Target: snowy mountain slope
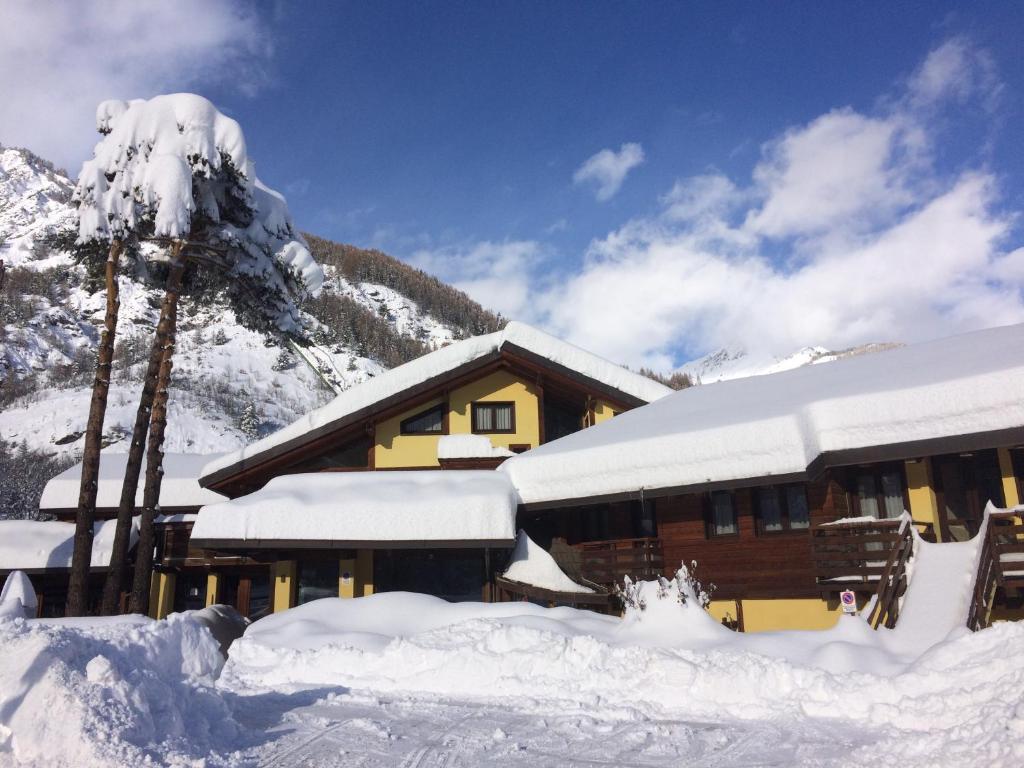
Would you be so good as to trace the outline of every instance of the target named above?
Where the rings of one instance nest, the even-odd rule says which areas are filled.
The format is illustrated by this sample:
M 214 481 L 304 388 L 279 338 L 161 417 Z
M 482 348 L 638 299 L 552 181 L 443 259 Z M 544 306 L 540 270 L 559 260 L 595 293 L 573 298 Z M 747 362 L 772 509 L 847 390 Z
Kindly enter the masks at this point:
M 871 343 L 839 351 L 832 351 L 820 346 L 805 347 L 787 356 L 779 357 L 764 353 L 749 353 L 743 350 L 720 349 L 685 364 L 677 371 L 690 375 L 696 382 L 707 383 L 780 372 L 804 366 L 828 362 L 846 357 L 885 350 L 900 345 L 892 343 Z
M 409 358 L 477 331 L 474 327 L 439 319 L 386 282 L 396 267 L 389 263 L 372 273 L 381 275 L 380 282 L 351 279 L 342 268 L 327 262 L 324 299 L 306 309 L 322 324 L 307 339 L 294 342 L 241 327 L 225 303 L 182 297 L 166 449 L 179 452 L 217 452 L 232 449 L 288 423 L 343 390 Z M 27 150 L 0 149 L 0 256 L 6 267 L 5 284 L 0 293 L 0 443 L 23 444 L 44 455 L 70 459 L 81 452 L 98 334 L 104 311 L 105 294 L 67 254 L 53 248 L 46 237 L 75 223 L 75 213 L 69 203 L 72 181 Z M 134 418 L 135 408 L 162 293 L 122 278 L 114 376 L 104 431 L 106 445 L 124 451 Z M 339 245 L 357 254 L 372 266 L 374 254 Z M 499 319 L 473 305 L 491 323 Z
M 14 266 L 36 259 L 32 247 L 46 234 L 67 226 L 74 220 L 74 211 L 69 206 L 73 185 L 65 174 L 27 150 L 0 147 L 0 258 L 4 259 L 7 266 Z

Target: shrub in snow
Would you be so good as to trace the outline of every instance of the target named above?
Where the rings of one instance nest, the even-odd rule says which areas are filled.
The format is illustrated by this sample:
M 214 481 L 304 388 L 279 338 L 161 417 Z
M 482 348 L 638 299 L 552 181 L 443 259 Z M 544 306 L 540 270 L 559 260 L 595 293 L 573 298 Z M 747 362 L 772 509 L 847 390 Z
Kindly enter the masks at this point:
M 616 583 L 614 593 L 628 611 L 640 612 L 646 609 L 652 583 L 657 585 L 655 594 L 658 600 L 674 600 L 682 605 L 693 604 L 705 609 L 710 605 L 711 597 L 716 587 L 712 583 L 706 587 L 696 578 L 695 573 L 697 565 L 696 561 L 691 561 L 690 569 L 683 563 L 672 578 L 659 577 L 656 582 L 635 582 L 626 574 L 621 586 Z

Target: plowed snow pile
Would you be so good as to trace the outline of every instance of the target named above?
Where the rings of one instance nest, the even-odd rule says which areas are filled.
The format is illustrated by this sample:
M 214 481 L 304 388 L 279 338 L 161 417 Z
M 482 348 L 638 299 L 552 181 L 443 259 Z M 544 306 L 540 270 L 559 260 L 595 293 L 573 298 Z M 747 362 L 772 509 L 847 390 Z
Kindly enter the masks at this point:
M 175 615 L 164 621 L 150 621 L 139 616 L 61 621 L 0 620 L 0 765 L 82 766 L 127 766 L 147 763 L 189 765 L 208 754 L 213 745 L 238 741 L 238 728 L 220 695 L 211 686 L 223 663 L 217 644 L 207 629 L 183 615 Z
M 1019 765 L 1024 759 L 1024 655 L 1011 649 L 1024 647 L 1024 625 L 1005 624 L 977 633 L 955 631 L 944 641 L 916 657 L 892 633 L 872 631 L 860 618 L 846 617 L 832 631 L 736 634 L 716 624 L 700 606 L 686 583 L 642 583 L 637 597 L 646 607 L 630 609 L 624 621 L 566 608 L 547 609 L 527 604 L 451 604 L 421 595 L 390 593 L 357 600 L 322 600 L 258 621 L 233 648 L 219 684 L 240 693 L 337 685 L 400 696 L 425 694 L 543 713 L 576 711 L 610 719 L 637 717 L 705 722 L 769 721 L 797 729 L 809 720 L 878 734 L 874 742 L 843 757 L 848 764 L 959 765 Z

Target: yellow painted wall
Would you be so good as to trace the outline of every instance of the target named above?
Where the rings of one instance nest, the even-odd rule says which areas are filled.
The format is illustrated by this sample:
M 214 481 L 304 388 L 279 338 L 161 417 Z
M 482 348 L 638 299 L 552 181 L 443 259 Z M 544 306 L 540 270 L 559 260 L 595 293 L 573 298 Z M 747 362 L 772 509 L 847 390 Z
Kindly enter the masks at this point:
M 210 606 L 218 603 L 219 595 L 219 585 L 220 579 L 218 573 L 210 572 L 207 577 L 206 594 L 205 606 Z
M 511 434 L 488 434 L 494 446 L 507 448 L 511 444 L 528 444 L 532 447 L 539 445 L 540 426 L 539 421 L 539 402 L 536 386 L 506 371 L 498 371 L 452 391 L 449 400 L 450 404 L 449 427 L 451 434 L 468 434 L 472 432 L 471 421 L 471 402 L 493 402 L 510 401 L 515 403 L 515 420 L 516 432 Z
M 374 467 L 411 467 L 438 466 L 437 456 L 438 436 L 432 435 L 400 435 L 400 423 L 439 404 L 444 401 L 438 398 L 411 409 L 393 418 L 377 423 L 375 430 Z
M 736 600 L 713 600 L 708 607 L 708 611 L 714 619 L 720 623 L 726 618 L 734 622 L 737 618 Z
M 506 371 L 497 371 L 449 392 L 449 434 L 472 434 L 471 404 L 475 402 L 513 402 L 515 406 L 515 418 L 516 432 L 509 434 L 488 434 L 494 446 L 507 448 L 511 444 L 528 444 L 532 447 L 539 445 L 539 401 L 535 385 Z M 427 410 L 444 401 L 435 399 L 377 424 L 374 452 L 375 468 L 438 466 L 437 455 L 438 435 L 400 435 L 400 425 L 403 420 Z
M 818 599 L 763 599 L 763 600 L 742 600 L 744 632 L 755 632 L 793 629 L 812 630 L 832 628 L 842 613 L 841 608 L 830 609 L 826 601 Z
M 165 618 L 173 609 L 173 603 L 176 578 L 175 573 L 159 572 L 152 573 L 149 607 L 149 616 L 156 619 Z
M 594 425 L 599 424 L 614 417 L 615 408 L 611 405 L 603 401 L 599 400 L 595 402 L 594 411 Z
M 294 606 L 296 601 L 297 575 L 297 564 L 293 559 L 286 561 L 277 561 L 271 565 L 271 575 L 273 583 L 273 609 L 275 613 L 286 610 Z
M 905 462 L 905 467 L 910 505 L 910 512 L 915 523 L 931 523 L 936 536 L 940 541 L 939 514 L 937 500 L 932 479 L 931 461 L 928 457 L 913 461 L 909 460 Z
M 1012 507 L 1021 504 L 1017 481 L 1013 471 L 1012 459 L 1008 448 L 999 448 L 997 452 L 1002 479 L 1004 494 L 1007 507 Z

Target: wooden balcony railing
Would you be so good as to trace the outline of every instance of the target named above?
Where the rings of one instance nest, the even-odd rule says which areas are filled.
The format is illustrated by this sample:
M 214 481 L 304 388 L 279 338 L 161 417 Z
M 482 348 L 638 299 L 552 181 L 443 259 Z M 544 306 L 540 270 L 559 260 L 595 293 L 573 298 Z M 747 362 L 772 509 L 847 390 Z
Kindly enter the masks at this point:
M 856 591 L 874 591 L 884 574 L 891 554 L 900 544 L 902 537 L 900 531 L 901 519 L 885 520 L 861 520 L 820 524 L 811 528 L 812 554 L 817 581 L 823 596 L 848 589 Z
M 653 579 L 664 574 L 664 561 L 661 542 L 658 538 L 634 538 L 582 543 L 572 546 L 580 554 L 580 575 L 588 581 L 609 587 L 622 581 L 623 577 L 627 575 L 634 579 Z
M 1020 512 L 991 513 L 983 542 L 967 626 L 974 631 L 991 625 L 991 615 L 999 590 L 1024 590 L 1024 528 Z
M 880 626 L 895 628 L 900 612 L 900 599 L 907 589 L 907 564 L 913 553 L 914 546 L 912 522 L 908 515 L 902 521 L 898 533 L 899 539 L 890 551 L 885 567 L 877 585 L 874 603 L 868 617 L 868 622 L 875 630 Z

